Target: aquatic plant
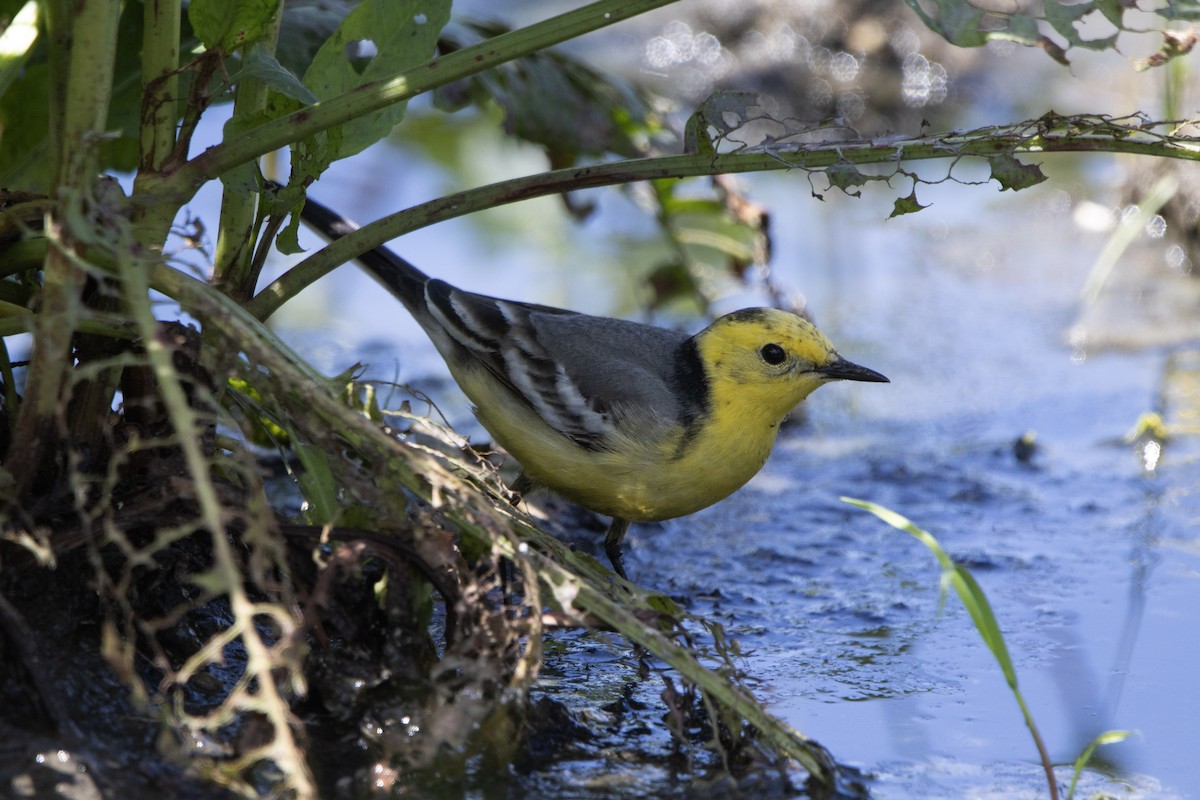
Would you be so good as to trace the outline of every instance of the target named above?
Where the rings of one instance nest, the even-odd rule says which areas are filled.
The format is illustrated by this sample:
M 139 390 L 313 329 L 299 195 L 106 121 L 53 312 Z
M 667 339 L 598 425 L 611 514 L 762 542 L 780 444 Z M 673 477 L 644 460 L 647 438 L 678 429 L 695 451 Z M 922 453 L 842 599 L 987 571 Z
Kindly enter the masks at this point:
M 1032 738 L 1045 773 L 1050 797 L 1055 800 L 1060 796 L 1053 763 L 1031 711 L 1019 686 L 1017 674 L 1002 631 L 985 593 L 967 568 L 955 562 L 934 536 L 893 510 L 867 501 L 844 497 L 843 501 L 870 512 L 891 526 L 910 534 L 929 549 L 938 561 L 941 572 L 939 584 L 943 599 L 947 589 L 952 588 L 968 613 L 975 628 L 994 657 L 1017 704 Z M 1131 735 L 1129 731 L 1111 730 L 1100 733 L 1085 748 L 1073 764 L 1072 777 L 1067 794 L 1068 800 L 1073 797 L 1078 778 L 1098 746 L 1123 741 Z

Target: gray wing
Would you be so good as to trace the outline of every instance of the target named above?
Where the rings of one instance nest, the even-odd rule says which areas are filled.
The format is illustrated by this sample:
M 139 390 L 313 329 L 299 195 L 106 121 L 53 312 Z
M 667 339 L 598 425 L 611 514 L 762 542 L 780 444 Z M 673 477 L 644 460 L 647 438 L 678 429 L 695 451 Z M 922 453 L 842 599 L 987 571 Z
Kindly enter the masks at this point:
M 431 314 L 453 341 L 531 406 L 550 426 L 583 446 L 602 449 L 617 420 L 636 416 L 643 424 L 659 422 L 664 426 L 681 422 L 684 414 L 676 388 L 680 348 L 688 339 L 687 335 L 647 325 L 483 296 L 462 291 L 435 279 L 426 286 L 426 301 Z

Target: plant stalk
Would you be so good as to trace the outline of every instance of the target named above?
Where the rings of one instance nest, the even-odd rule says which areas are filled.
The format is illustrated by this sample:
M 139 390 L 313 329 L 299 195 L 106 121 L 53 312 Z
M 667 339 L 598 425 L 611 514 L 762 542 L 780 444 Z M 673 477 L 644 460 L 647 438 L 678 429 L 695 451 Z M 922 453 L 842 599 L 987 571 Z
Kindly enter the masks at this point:
M 143 25 L 144 31 L 142 53 L 142 104 L 139 169 L 134 184 L 134 192 L 138 192 L 146 177 L 162 170 L 175 149 L 179 101 L 179 82 L 180 37 L 182 18 L 182 4 L 176 0 L 145 0 Z
M 1006 130 L 995 133 L 941 134 L 885 143 L 861 142 L 821 144 L 789 152 L 748 151 L 719 154 L 715 156 L 692 154 L 635 159 L 582 167 L 566 168 L 500 182 L 447 195 L 379 219 L 335 241 L 305 259 L 260 292 L 246 307 L 257 318 L 266 319 L 295 294 L 337 267 L 371 249 L 417 229 L 488 208 L 549 195 L 641 181 L 792 169 L 819 170 L 839 163 L 859 165 L 973 156 L 985 157 L 1015 153 L 1086 152 L 1118 152 L 1200 160 L 1200 143 L 1195 140 L 1145 141 L 1122 135 L 1043 133 L 1031 136 Z
M 588 5 L 535 24 L 505 33 L 430 61 L 392 77 L 364 84 L 352 91 L 286 115 L 208 149 L 171 174 L 146 186 L 146 192 L 138 198 L 148 206 L 165 201 L 179 205 L 188 201 L 202 185 L 255 158 L 392 104 L 404 101 L 438 87 L 677 1 L 673 0 L 599 0 Z
M 215 280 L 224 292 L 240 301 L 248 300 L 254 295 L 256 276 L 253 266 L 260 195 L 227 185 L 223 187 L 214 269 Z M 266 108 L 269 87 L 260 78 L 244 77 L 238 85 L 234 102 L 233 120 Z M 270 32 L 257 46 L 263 46 L 273 53 L 277 42 L 283 7 L 282 2 L 277 6 Z
M 79 246 L 66 224 L 66 206 L 74 200 L 68 195 L 91 195 L 96 181 L 98 134 L 104 130 L 112 87 L 120 4 L 119 0 L 82 0 L 76 3 L 53 0 L 47 3 L 49 34 L 52 47 L 50 111 L 54 163 L 52 170 L 55 208 L 46 215 L 45 229 L 59 245 L 51 248 L 44 264 L 43 299 L 34 332 L 34 341 L 24 400 L 17 421 L 8 468 L 15 478 L 20 495 L 52 475 L 54 452 L 61 440 L 59 416 L 65 409 L 69 387 L 72 341 L 81 312 L 81 295 L 86 276 L 72 258 Z M 75 432 L 90 439 L 102 420 L 84 420 Z

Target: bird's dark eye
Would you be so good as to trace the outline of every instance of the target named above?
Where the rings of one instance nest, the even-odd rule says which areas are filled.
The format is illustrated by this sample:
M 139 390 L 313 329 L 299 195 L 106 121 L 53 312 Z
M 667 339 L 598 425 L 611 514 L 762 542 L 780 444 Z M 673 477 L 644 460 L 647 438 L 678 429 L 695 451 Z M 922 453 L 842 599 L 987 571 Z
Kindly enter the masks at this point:
M 770 343 L 760 347 L 760 354 L 764 361 L 771 365 L 778 365 L 783 363 L 786 359 L 787 355 L 783 347 L 774 343 Z

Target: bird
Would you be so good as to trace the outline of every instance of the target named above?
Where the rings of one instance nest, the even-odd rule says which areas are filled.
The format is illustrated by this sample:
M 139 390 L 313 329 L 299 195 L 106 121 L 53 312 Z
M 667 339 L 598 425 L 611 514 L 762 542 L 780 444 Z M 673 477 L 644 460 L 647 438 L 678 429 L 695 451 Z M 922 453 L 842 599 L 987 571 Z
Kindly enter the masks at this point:
M 814 390 L 831 381 L 890 382 L 882 373 L 845 360 L 812 321 L 776 308 L 746 308 L 723 315 L 694 335 L 651 325 L 472 293 L 430 276 L 382 245 L 358 256 L 356 260 L 406 308 L 438 350 L 483 427 L 520 464 L 522 472 L 513 485 L 515 502 L 534 488 L 546 488 L 611 520 L 603 546 L 615 573 L 627 579 L 622 544 L 631 522 L 654 522 L 690 515 L 727 497 L 754 477 L 766 463 L 784 419 Z M 331 242 L 358 226 L 309 197 L 300 219 Z

